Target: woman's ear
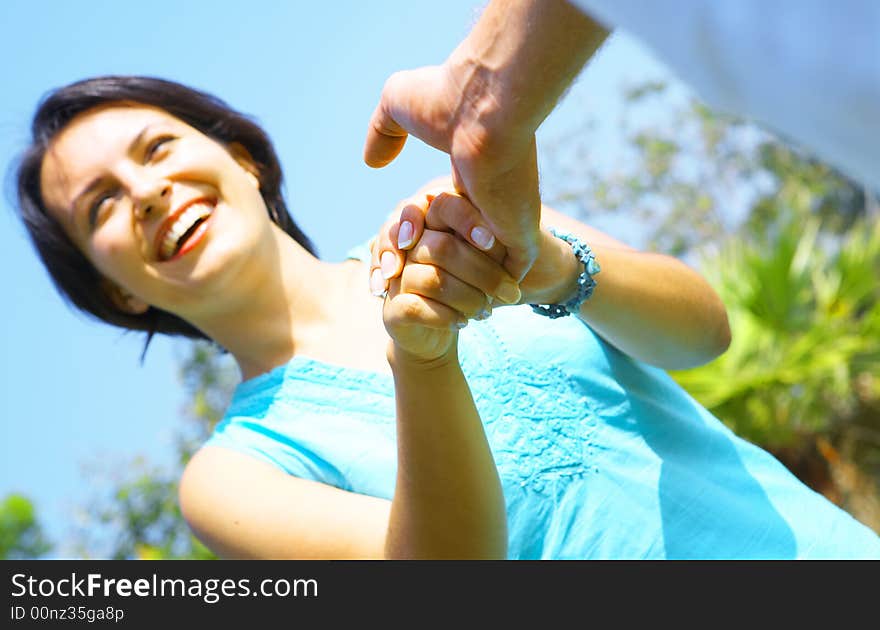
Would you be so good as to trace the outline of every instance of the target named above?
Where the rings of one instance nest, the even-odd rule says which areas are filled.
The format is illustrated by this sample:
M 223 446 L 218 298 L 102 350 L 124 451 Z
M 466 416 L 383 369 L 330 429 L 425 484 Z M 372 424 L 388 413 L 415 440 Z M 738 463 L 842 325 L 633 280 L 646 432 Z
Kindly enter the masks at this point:
M 104 292 L 117 308 L 128 314 L 135 315 L 143 315 L 150 307 L 150 305 L 122 289 L 117 285 L 111 281 L 104 279 L 101 284 L 101 288 Z
M 235 160 L 248 174 L 252 182 L 257 189 L 260 189 L 259 170 L 255 162 L 247 149 L 240 142 L 233 142 L 228 145 L 229 152 Z

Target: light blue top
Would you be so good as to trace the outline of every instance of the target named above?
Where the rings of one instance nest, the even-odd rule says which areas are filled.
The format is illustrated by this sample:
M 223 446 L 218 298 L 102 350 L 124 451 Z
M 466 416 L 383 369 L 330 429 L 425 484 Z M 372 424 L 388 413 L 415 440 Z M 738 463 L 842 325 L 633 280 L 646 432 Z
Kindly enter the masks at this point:
M 498 308 L 488 320 L 470 323 L 460 334 L 460 358 L 498 467 L 506 499 L 510 558 L 880 558 L 880 537 L 800 482 L 770 454 L 737 437 L 663 372 L 629 358 L 604 341 L 576 317 L 553 320 L 534 314 L 528 306 Z M 348 491 L 392 499 L 396 474 L 396 431 L 393 380 L 387 375 L 334 366 L 299 356 L 272 371 L 239 384 L 224 418 L 206 444 L 234 449 L 264 460 L 295 476 L 322 482 Z

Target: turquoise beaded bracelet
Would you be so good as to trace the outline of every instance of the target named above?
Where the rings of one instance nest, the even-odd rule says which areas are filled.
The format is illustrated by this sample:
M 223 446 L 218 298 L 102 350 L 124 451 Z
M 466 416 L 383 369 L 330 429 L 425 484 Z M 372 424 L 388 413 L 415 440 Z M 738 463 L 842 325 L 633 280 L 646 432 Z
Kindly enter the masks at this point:
M 562 304 L 552 304 L 546 305 L 530 304 L 534 312 L 554 319 L 578 313 L 583 303 L 590 298 L 596 285 L 593 276 L 600 272 L 601 268 L 590 247 L 573 235 L 551 228 L 550 232 L 556 237 L 568 243 L 571 247 L 579 262 L 583 264 L 584 269 L 577 279 L 578 289 L 576 295 L 570 300 Z

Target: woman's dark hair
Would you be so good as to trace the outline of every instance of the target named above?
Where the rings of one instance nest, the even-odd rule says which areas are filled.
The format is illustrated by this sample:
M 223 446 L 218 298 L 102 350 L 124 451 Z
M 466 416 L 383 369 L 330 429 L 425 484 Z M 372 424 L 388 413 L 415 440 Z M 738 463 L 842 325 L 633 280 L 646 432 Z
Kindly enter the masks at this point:
M 215 140 L 227 145 L 237 141 L 248 151 L 257 167 L 261 193 L 273 221 L 309 252 L 316 255 L 315 248 L 291 218 L 282 195 L 282 173 L 279 161 L 269 138 L 257 124 L 216 97 L 171 81 L 149 77 L 127 76 L 105 76 L 80 81 L 50 92 L 41 102 L 33 118 L 31 145 L 22 153 L 17 172 L 17 188 L 19 212 L 34 245 L 57 289 L 64 298 L 81 310 L 103 321 L 126 329 L 147 331 L 144 354 L 155 332 L 207 340 L 206 335 L 184 320 L 166 311 L 153 307 L 140 315 L 129 314 L 116 307 L 107 292 L 101 288 L 102 276 L 68 237 L 59 222 L 47 212 L 40 185 L 40 173 L 43 160 L 50 143 L 78 114 L 99 106 L 116 102 L 127 101 L 161 108 Z

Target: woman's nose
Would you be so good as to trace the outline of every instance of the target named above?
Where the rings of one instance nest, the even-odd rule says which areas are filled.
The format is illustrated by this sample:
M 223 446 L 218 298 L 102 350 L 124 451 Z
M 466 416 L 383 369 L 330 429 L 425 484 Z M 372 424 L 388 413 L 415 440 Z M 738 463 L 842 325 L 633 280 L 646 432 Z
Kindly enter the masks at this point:
M 152 214 L 164 214 L 168 209 L 168 205 L 170 201 L 171 185 L 168 181 L 163 180 L 144 187 L 133 195 L 134 199 L 134 212 L 137 219 L 142 220 L 149 218 Z

